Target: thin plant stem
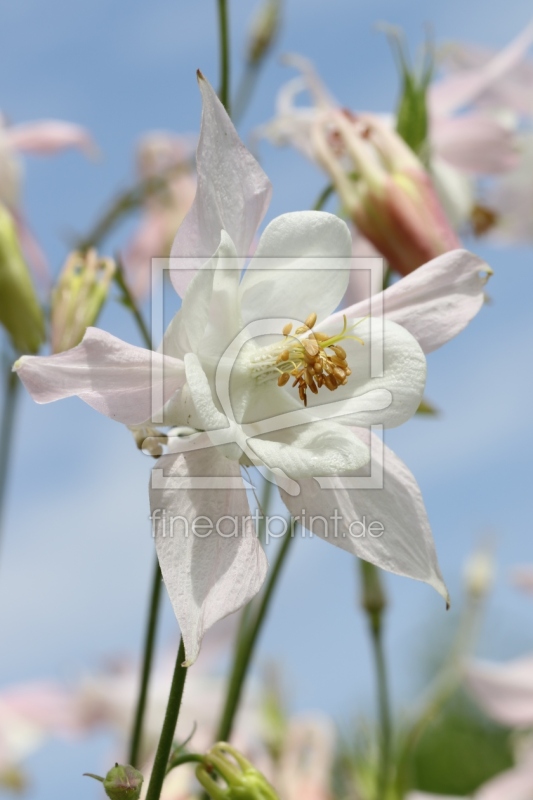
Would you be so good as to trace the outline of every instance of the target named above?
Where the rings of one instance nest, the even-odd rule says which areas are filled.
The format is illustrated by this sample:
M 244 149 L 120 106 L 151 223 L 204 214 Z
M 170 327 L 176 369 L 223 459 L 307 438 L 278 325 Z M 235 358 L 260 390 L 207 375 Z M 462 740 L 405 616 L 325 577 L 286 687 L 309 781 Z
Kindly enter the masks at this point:
M 227 0 L 217 0 L 219 29 L 220 51 L 220 84 L 219 97 L 227 112 L 231 117 L 230 94 L 230 61 L 229 32 Z
M 185 652 L 183 639 L 181 639 L 179 647 L 164 720 L 156 753 L 145 800 L 159 800 L 164 780 L 166 776 L 182 699 L 187 670 L 183 663 L 185 659 Z
M 157 556 L 153 574 L 148 617 L 143 650 L 143 658 L 139 691 L 131 737 L 128 764 L 138 768 L 142 763 L 140 756 L 142 752 L 142 733 L 145 714 L 149 683 L 153 660 L 162 587 L 162 575 Z
M 324 206 L 334 191 L 334 187 L 331 183 L 323 189 L 317 198 L 313 207 L 313 211 L 318 211 L 322 210 Z
M 376 786 L 376 800 L 386 800 L 390 781 L 392 749 L 392 728 L 390 702 L 387 672 L 383 638 L 383 620 L 387 602 L 379 570 L 376 566 L 363 560 L 358 560 L 361 576 L 361 604 L 367 616 L 370 633 L 376 677 L 380 738 L 380 747 L 379 768 Z
M 236 713 L 244 686 L 247 674 L 261 630 L 267 615 L 271 600 L 289 551 L 290 545 L 295 536 L 292 526 L 284 536 L 261 597 L 254 618 L 246 627 L 236 649 L 228 686 L 225 704 L 216 736 L 216 741 L 226 741 L 230 738 Z
M 172 770 L 177 767 L 187 763 L 197 763 L 201 764 L 205 763 L 205 756 L 199 754 L 189 753 L 182 753 L 171 757 L 168 763 L 167 770 L 167 774 Z
M 421 713 L 407 730 L 399 753 L 396 782 L 396 786 L 399 796 L 403 797 L 409 788 L 413 753 L 422 735 L 427 727 L 437 715 L 456 690 L 460 684 L 462 676 L 461 666 L 466 653 L 469 652 L 475 639 L 483 605 L 481 597 L 470 597 L 459 623 L 455 639 L 449 651 L 449 655 L 447 660 L 430 689 Z
M 165 192 L 171 179 L 182 172 L 188 171 L 194 167 L 193 161 L 189 159 L 173 167 L 163 174 L 152 176 L 125 190 L 119 194 L 110 203 L 87 234 L 75 241 L 75 248 L 83 252 L 93 248 L 99 247 L 102 243 L 127 216 L 142 207 L 149 198 Z
M 5 383 L 4 401 L 0 425 L 0 541 L 2 536 L 2 522 L 4 518 L 6 493 L 13 439 L 17 402 L 19 394 L 19 385 L 20 381 L 17 374 L 12 371 L 11 364 L 6 360 L 5 364 L 6 368 Z
M 236 125 L 242 119 L 252 97 L 260 70 L 260 63 L 247 63 L 244 70 L 235 98 L 233 105 L 234 111 L 233 118 Z
M 126 281 L 123 268 L 121 261 L 118 258 L 116 261 L 117 267 L 114 275 L 114 279 L 122 294 L 121 300 L 125 307 L 130 310 L 136 322 L 140 333 L 146 346 L 151 350 L 152 346 L 151 337 L 146 324 Z

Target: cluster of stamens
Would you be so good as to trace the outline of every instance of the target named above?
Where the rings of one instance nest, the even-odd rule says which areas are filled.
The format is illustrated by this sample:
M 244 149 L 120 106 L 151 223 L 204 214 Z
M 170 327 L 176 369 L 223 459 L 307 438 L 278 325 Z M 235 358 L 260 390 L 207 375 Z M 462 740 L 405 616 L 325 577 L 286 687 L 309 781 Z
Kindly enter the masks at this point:
M 318 316 L 313 312 L 307 318 L 304 325 L 298 327 L 292 335 L 292 324 L 288 323 L 282 330 L 285 348 L 276 358 L 276 368 L 280 374 L 277 382 L 280 387 L 284 386 L 293 378 L 293 387 L 298 387 L 300 400 L 307 406 L 307 390 L 317 395 L 319 389 L 324 386 L 332 392 L 347 382 L 352 370 L 348 367 L 346 350 L 337 343 L 345 338 L 354 338 L 363 343 L 358 337 L 346 336 L 347 323 L 345 316 L 343 331 L 338 335 L 331 336 L 313 329 Z

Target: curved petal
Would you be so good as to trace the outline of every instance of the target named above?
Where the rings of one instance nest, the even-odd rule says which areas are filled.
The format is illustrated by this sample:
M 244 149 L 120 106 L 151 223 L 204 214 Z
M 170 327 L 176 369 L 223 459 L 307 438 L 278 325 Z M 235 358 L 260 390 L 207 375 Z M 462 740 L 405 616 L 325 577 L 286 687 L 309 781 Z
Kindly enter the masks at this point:
M 336 479 L 300 480 L 301 495 L 293 498 L 281 489 L 282 498 L 293 516 L 305 517 L 304 526 L 313 533 L 341 548 L 387 571 L 428 583 L 448 601 L 448 594 L 439 569 L 432 536 L 419 487 L 404 463 L 375 436 L 370 437 L 366 430 L 352 429 L 362 444 L 371 443 L 370 467 L 383 475 L 382 488 L 365 488 L 369 470 L 365 468 Z
M 253 238 L 270 202 L 271 192 L 270 182 L 257 162 L 241 142 L 235 129 L 225 110 L 209 83 L 199 73 L 199 84 L 203 101 L 202 123 L 197 153 L 197 167 L 198 179 L 196 195 L 191 209 L 177 232 L 170 255 L 180 259 L 179 265 L 171 271 L 171 280 L 177 292 L 183 296 L 195 270 L 211 257 L 219 246 L 221 230 L 225 230 L 234 242 L 238 256 L 243 259 L 248 255 Z
M 404 328 L 388 319 L 354 319 L 350 316 L 347 320 L 348 326 L 361 341 L 345 338 L 341 343 L 346 353 L 348 365 L 351 371 L 346 384 L 331 392 L 324 388 L 320 389 L 318 394 L 308 395 L 308 406 L 311 412 L 323 407 L 323 413 L 327 414 L 328 406 L 336 403 L 343 405 L 333 413 L 345 424 L 360 426 L 380 424 L 387 428 L 394 427 L 404 423 L 414 415 L 421 401 L 426 379 L 426 359 L 416 339 Z M 321 330 L 332 335 L 340 333 L 338 324 L 327 321 L 321 326 Z M 376 398 L 377 403 L 361 404 L 359 400 Z M 386 404 L 382 402 L 384 392 L 388 398 Z
M 18 124 L 6 129 L 5 134 L 14 148 L 22 152 L 40 155 L 53 155 L 61 151 L 72 147 L 80 149 L 88 156 L 93 156 L 98 152 L 93 139 L 87 130 L 78 125 L 58 120 L 44 120 L 37 122 Z
M 533 723 L 533 656 L 528 656 L 502 664 L 493 664 L 481 662 L 473 662 L 466 668 L 466 684 L 469 690 L 479 704 L 488 715 L 501 723 L 515 727 L 530 727 Z
M 148 420 L 156 409 L 152 409 L 152 396 L 161 396 L 164 404 L 185 382 L 184 366 L 182 362 L 124 342 L 108 333 L 96 328 L 88 328 L 82 341 L 76 348 L 51 356 L 24 356 L 15 363 L 14 368 L 32 397 L 38 403 L 46 403 L 73 396 L 77 396 L 97 411 L 127 425 L 134 425 Z
M 244 324 L 258 319 L 275 317 L 305 320 L 313 312 L 317 313 L 319 320 L 325 318 L 337 308 L 346 292 L 349 276 L 349 261 L 352 249 L 352 242 L 350 232 L 346 224 L 336 216 L 325 212 L 305 211 L 285 214 L 273 220 L 264 231 L 240 287 L 241 308 Z
M 247 441 L 250 447 L 271 471 L 281 470 L 290 478 L 310 477 L 318 475 L 325 476 L 336 476 L 361 467 L 368 463 L 369 455 L 368 447 L 348 429 L 332 422 L 317 422 L 307 425 L 302 425 L 268 434 L 268 436 L 251 438 Z
M 481 113 L 471 113 L 460 117 L 439 119 L 433 122 L 431 129 L 431 140 L 434 151 L 458 169 L 469 174 L 496 174 L 508 171 L 517 165 L 518 155 L 514 132 L 509 127 L 490 115 Z
M 239 331 L 240 315 L 238 303 L 238 289 L 240 274 L 235 246 L 227 233 L 223 229 L 219 237 L 219 245 L 214 256 L 195 273 L 184 296 L 181 308 L 171 322 L 165 334 L 162 348 L 164 353 L 182 359 L 186 353 L 201 353 L 202 357 L 215 359 L 220 356 Z
M 417 339 L 425 353 L 431 352 L 444 344 L 462 331 L 484 305 L 484 288 L 488 275 L 492 274 L 492 270 L 482 259 L 465 250 L 453 250 L 434 259 L 392 285 L 375 300 L 377 306 L 382 302 L 385 316 L 407 329 Z M 332 319 L 340 321 L 343 312 L 348 316 L 361 317 L 372 312 L 371 302 L 366 300 L 334 315 Z
M 245 490 L 238 464 L 225 458 L 216 447 L 181 455 L 162 456 L 155 468 L 166 476 L 160 479 L 153 472 L 150 490 L 150 499 L 157 552 L 164 580 L 184 639 L 187 665 L 195 661 L 205 632 L 218 621 L 240 608 L 256 595 L 264 581 L 267 568 L 266 556 L 255 534 Z M 217 479 L 227 479 L 235 488 L 216 488 Z M 201 478 L 205 486 L 196 488 L 193 481 L 195 477 Z M 179 486 L 179 479 L 185 479 L 184 487 Z

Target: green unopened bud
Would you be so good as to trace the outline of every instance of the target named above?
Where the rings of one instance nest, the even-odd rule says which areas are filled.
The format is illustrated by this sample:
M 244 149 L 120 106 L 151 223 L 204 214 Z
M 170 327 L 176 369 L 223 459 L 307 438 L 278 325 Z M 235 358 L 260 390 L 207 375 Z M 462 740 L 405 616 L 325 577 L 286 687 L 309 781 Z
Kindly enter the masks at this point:
M 261 773 L 241 754 L 227 743 L 220 742 L 214 745 L 206 755 L 204 763 L 198 766 L 196 772 L 197 778 L 212 800 L 279 800 L 278 794 Z
M 250 64 L 255 65 L 259 64 L 264 58 L 275 42 L 281 25 L 281 0 L 264 0 L 257 14 L 253 20 L 249 36 L 247 59 Z
M 85 254 L 74 252 L 68 257 L 52 295 L 51 320 L 52 351 L 57 354 L 76 346 L 82 339 L 87 328 L 95 324 L 108 293 L 110 283 L 115 271 L 115 262 L 108 258 L 99 259 L 95 250 L 90 250 Z
M 23 353 L 36 353 L 45 338 L 44 315 L 36 294 L 29 270 L 22 253 L 13 219 L 5 207 L 0 204 L 0 322 L 8 332 L 17 351 Z
M 91 777 L 101 782 L 105 791 L 107 796 L 113 800 L 139 800 L 144 779 L 142 774 L 132 766 L 126 765 L 120 765 L 117 763 L 107 774 L 105 778 L 89 773 L 84 773 L 85 776 Z

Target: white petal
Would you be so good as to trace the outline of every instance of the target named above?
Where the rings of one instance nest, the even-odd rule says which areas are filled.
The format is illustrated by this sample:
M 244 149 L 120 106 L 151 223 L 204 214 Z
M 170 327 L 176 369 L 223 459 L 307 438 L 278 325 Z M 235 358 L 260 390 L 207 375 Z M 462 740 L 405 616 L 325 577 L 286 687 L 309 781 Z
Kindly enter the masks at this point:
M 499 774 L 481 787 L 475 794 L 475 800 L 530 800 L 533 793 L 533 764 L 530 759 L 527 763 L 523 764 Z
M 319 320 L 325 318 L 337 308 L 345 294 L 348 283 L 352 242 L 348 226 L 335 215 L 314 211 L 305 211 L 286 214 L 276 218 L 268 225 L 261 237 L 257 249 L 241 283 L 240 291 L 242 315 L 245 324 L 257 319 L 288 318 L 304 321 L 312 312 L 317 313 Z
M 180 259 L 179 268 L 171 270 L 171 278 L 176 291 L 183 296 L 194 270 L 210 258 L 219 246 L 221 230 L 225 230 L 234 242 L 239 257 L 244 258 L 249 254 L 251 243 L 269 204 L 271 193 L 270 182 L 257 162 L 241 142 L 230 119 L 209 83 L 200 75 L 199 83 L 203 101 L 202 125 L 197 153 L 197 166 L 198 180 L 196 196 L 192 207 L 178 231 L 173 244 L 171 255 Z
M 502 664 L 494 664 L 479 662 L 470 663 L 466 671 L 466 683 L 468 688 L 482 708 L 489 716 L 503 724 L 515 727 L 530 727 L 533 723 L 533 656 L 528 656 Z
M 295 479 L 312 476 L 335 476 L 359 468 L 368 462 L 369 451 L 365 444 L 347 428 L 331 422 L 316 422 L 308 425 L 302 425 L 277 432 L 264 437 L 251 438 L 248 443 L 250 447 L 270 470 L 280 469 L 289 477 Z
M 380 424 L 387 428 L 401 425 L 413 416 L 421 401 L 426 379 L 426 359 L 416 339 L 406 330 L 388 319 L 356 320 L 348 317 L 348 328 L 354 324 L 353 334 L 361 338 L 364 344 L 351 339 L 343 340 L 341 344 L 347 354 L 347 361 L 352 372 L 344 386 L 340 386 L 331 393 L 323 387 L 316 396 L 308 393 L 308 406 L 312 411 L 322 406 L 325 414 L 330 405 L 342 403 L 343 409 L 335 410 L 335 416 L 343 413 L 342 423 L 360 426 Z M 339 333 L 341 325 L 327 321 L 320 329 L 331 334 Z M 376 403 L 361 404 L 359 400 L 376 398 Z M 385 404 L 381 400 L 385 392 L 388 398 Z
M 293 497 L 281 490 L 282 498 L 293 516 L 302 516 L 305 508 L 306 527 L 314 533 L 335 545 L 387 571 L 428 583 L 448 601 L 448 594 L 439 569 L 432 536 L 419 487 L 411 473 L 398 457 L 373 436 L 372 441 L 370 468 L 383 473 L 383 488 L 364 488 L 363 478 L 368 479 L 368 468 L 331 480 L 300 480 L 301 496 Z M 361 441 L 368 441 L 368 432 L 354 429 Z M 334 521 L 335 514 L 341 515 L 336 527 Z
M 88 328 L 83 340 L 77 347 L 56 355 L 42 357 L 25 356 L 18 360 L 14 367 L 33 399 L 38 403 L 46 403 L 72 396 L 77 396 L 97 411 L 127 425 L 134 425 L 148 420 L 157 409 L 152 407 L 152 396 L 160 396 L 164 404 L 185 382 L 185 370 L 182 362 L 127 343 L 97 328 Z
M 154 475 L 150 490 L 150 500 L 155 529 L 156 547 L 165 583 L 184 639 L 187 663 L 192 663 L 198 655 L 203 635 L 215 623 L 245 605 L 259 590 L 266 576 L 267 560 L 254 531 L 245 490 L 238 465 L 228 460 L 214 448 L 177 456 L 164 456 L 157 462 L 156 469 L 162 469 L 170 484 L 164 488 L 154 488 Z M 193 477 L 234 479 L 238 488 L 183 488 L 173 485 L 172 479 Z M 237 519 L 237 536 L 220 535 L 230 533 L 235 528 L 233 519 Z M 171 517 L 174 521 L 171 532 Z
M 187 352 L 201 353 L 204 358 L 220 356 L 230 342 L 238 334 L 240 316 L 237 297 L 240 276 L 234 244 L 226 232 L 221 230 L 219 247 L 213 257 L 196 272 L 184 296 L 181 308 L 171 322 L 165 334 L 162 349 L 165 354 L 182 359 Z
M 382 299 L 385 316 L 404 327 L 418 340 L 424 352 L 428 353 L 443 345 L 463 330 L 483 306 L 486 275 L 491 273 L 490 267 L 480 258 L 465 250 L 454 250 L 437 257 L 400 280 L 383 292 Z M 345 315 L 360 317 L 371 312 L 370 301 L 364 301 L 344 310 Z M 339 311 L 333 318 L 340 320 L 342 315 Z M 374 302 L 379 305 L 381 298 L 377 297 Z

